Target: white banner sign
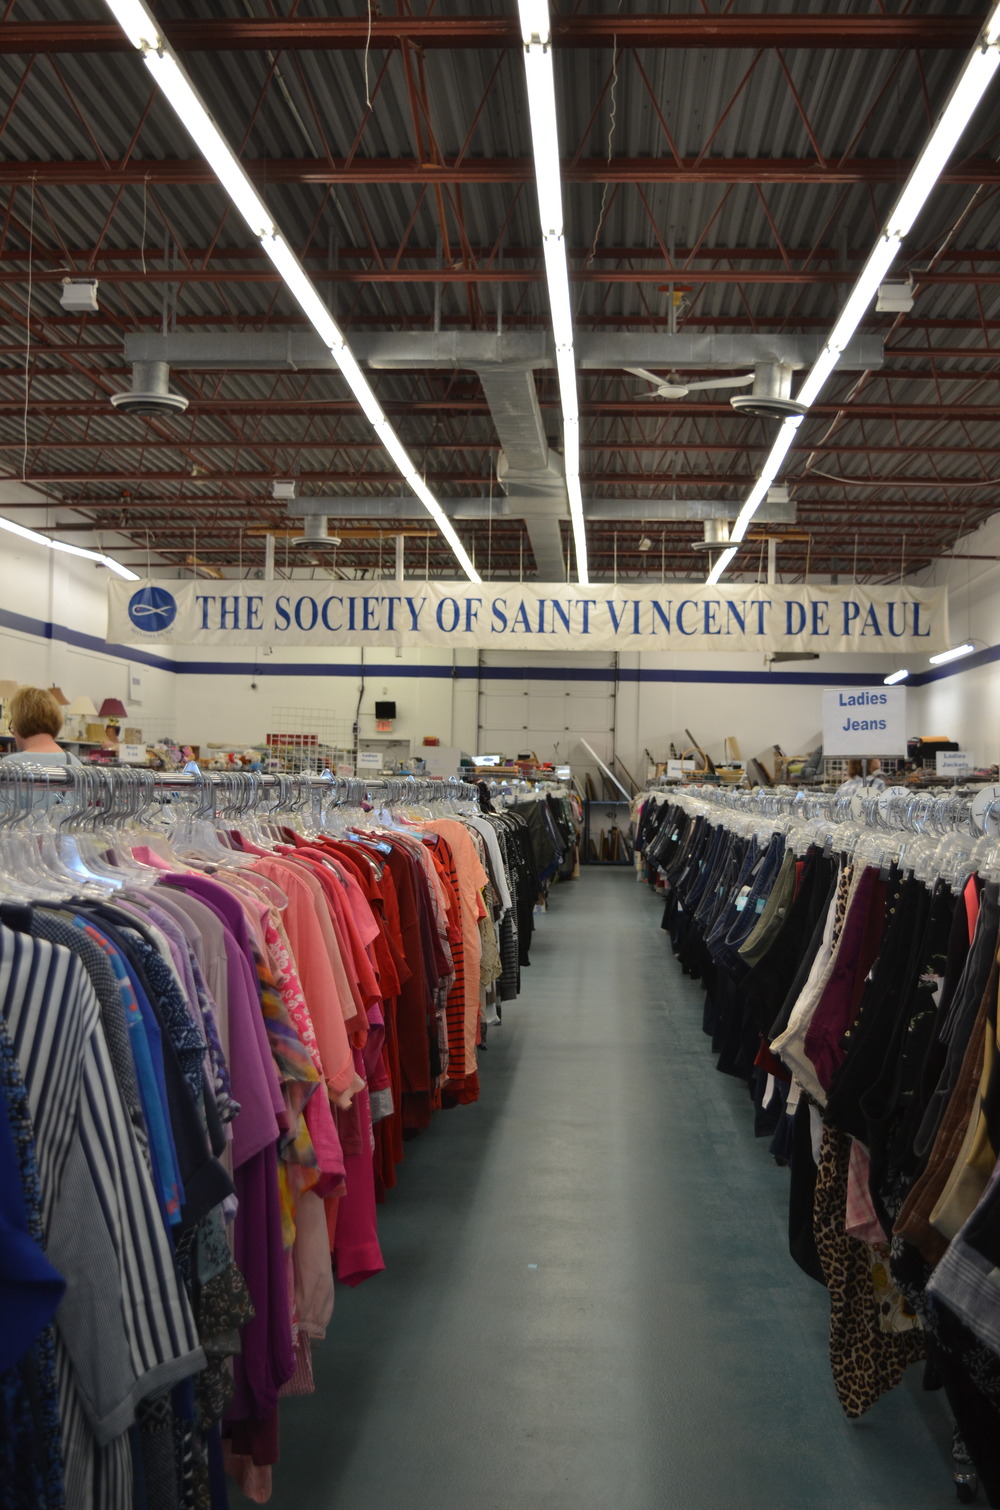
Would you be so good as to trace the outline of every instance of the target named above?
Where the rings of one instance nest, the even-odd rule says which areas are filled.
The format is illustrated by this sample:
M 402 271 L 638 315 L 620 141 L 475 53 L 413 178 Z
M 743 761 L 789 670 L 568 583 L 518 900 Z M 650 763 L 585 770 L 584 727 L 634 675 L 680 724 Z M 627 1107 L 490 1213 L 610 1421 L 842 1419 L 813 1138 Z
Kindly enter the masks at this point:
M 944 589 L 772 586 L 514 584 L 346 582 L 304 580 L 264 582 L 147 581 L 131 583 L 110 580 L 108 634 L 111 641 L 219 646 L 363 646 L 651 651 L 880 651 L 932 653 L 948 646 L 947 595 Z
M 906 755 L 906 689 L 891 687 L 871 689 L 848 688 L 823 689 L 822 699 L 824 756 L 852 756 L 856 757 Z

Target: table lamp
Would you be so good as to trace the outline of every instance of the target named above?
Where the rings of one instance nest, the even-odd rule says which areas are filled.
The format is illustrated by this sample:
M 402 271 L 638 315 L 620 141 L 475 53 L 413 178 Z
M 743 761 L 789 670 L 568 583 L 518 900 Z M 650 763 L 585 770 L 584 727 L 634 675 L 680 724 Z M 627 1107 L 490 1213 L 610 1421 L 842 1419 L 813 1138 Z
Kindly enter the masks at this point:
M 106 723 L 118 728 L 120 721 L 127 718 L 127 711 L 121 700 L 116 698 L 105 698 L 100 707 L 99 716 Z
M 8 732 L 8 721 L 7 712 L 9 701 L 18 687 L 19 683 L 9 679 L 0 680 L 0 709 L 2 709 L 2 729 L 4 733 Z
M 115 732 L 115 740 L 118 740 L 118 726 L 122 719 L 127 719 L 128 715 L 125 711 L 125 705 L 120 698 L 104 698 L 99 717 L 104 720 L 104 729 L 110 724 Z
M 67 727 L 67 737 L 84 739 L 87 719 L 97 719 L 97 708 L 93 700 L 88 695 L 80 695 L 73 699 L 69 704 L 66 710 L 67 726 L 72 719 L 72 725 Z

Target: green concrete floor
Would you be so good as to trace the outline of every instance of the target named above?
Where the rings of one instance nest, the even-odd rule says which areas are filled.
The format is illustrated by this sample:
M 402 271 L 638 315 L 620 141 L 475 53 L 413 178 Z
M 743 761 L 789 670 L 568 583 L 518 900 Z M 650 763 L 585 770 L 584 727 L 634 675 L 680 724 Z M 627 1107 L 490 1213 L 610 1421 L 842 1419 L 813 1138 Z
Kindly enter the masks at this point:
M 786 1177 L 755 1138 L 744 1087 L 717 1072 L 701 1027 L 701 991 L 680 975 L 659 925 L 660 906 L 627 870 L 585 869 L 581 881 L 558 888 L 538 931 L 521 1001 L 510 1005 L 481 1062 L 482 1102 L 438 1117 L 408 1153 L 378 1222 L 388 1271 L 354 1292 L 341 1288 L 328 1338 L 314 1350 L 318 1393 L 281 1406 L 282 1460 L 275 1470 L 274 1510 L 840 1510 L 932 1510 L 956 1503 L 950 1476 L 950 1428 L 942 1398 L 921 1391 L 918 1369 L 859 1423 L 843 1418 L 826 1365 L 826 1293 L 792 1264 L 785 1247 Z

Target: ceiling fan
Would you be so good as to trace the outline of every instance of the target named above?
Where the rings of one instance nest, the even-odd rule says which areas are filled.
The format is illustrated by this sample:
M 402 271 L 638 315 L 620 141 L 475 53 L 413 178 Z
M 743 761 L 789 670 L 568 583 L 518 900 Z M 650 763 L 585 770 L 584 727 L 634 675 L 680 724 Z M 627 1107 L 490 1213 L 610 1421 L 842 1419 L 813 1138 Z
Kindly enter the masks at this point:
M 749 386 L 754 382 L 754 373 L 725 377 L 720 376 L 699 381 L 686 381 L 679 378 L 674 374 L 670 374 L 665 378 L 645 369 L 628 368 L 624 370 L 652 385 L 652 390 L 639 396 L 651 399 L 680 399 L 692 392 L 717 388 L 733 388 Z

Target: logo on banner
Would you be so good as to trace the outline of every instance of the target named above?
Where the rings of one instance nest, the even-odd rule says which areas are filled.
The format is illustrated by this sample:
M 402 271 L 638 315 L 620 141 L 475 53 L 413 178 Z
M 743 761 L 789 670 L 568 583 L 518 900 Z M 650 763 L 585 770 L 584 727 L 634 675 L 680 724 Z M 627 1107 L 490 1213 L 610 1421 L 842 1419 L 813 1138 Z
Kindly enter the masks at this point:
M 172 593 L 160 586 L 148 585 L 136 591 L 131 597 L 128 604 L 129 619 L 136 628 L 146 633 L 166 630 L 172 625 L 176 617 L 178 605 Z

